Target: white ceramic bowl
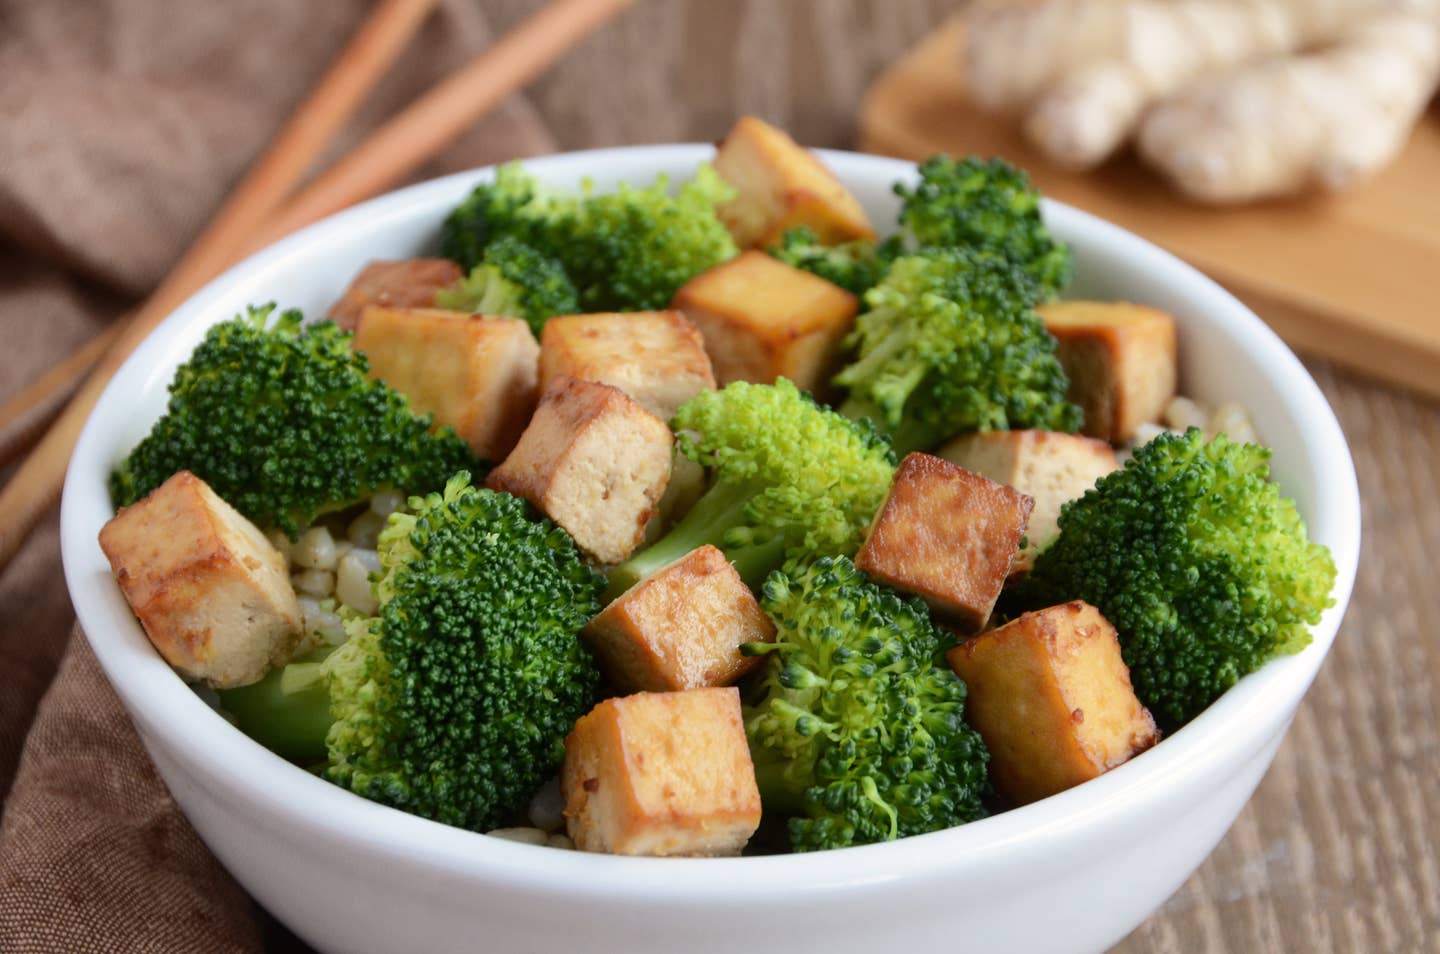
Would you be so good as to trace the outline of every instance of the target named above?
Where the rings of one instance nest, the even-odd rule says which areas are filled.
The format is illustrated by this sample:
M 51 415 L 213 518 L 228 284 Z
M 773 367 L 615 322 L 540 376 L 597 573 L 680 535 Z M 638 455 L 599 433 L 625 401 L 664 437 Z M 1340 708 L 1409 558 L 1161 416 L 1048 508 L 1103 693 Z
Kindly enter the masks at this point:
M 215 281 L 175 312 L 126 363 L 100 401 L 79 442 L 65 484 L 62 533 L 65 571 L 78 617 L 172 793 L 205 841 L 249 892 L 300 936 L 324 951 L 360 952 L 493 950 L 617 952 L 958 950 L 995 952 L 1096 951 L 1120 939 L 1176 889 L 1218 842 L 1258 783 L 1333 640 L 1352 586 L 1359 544 L 1359 506 L 1353 467 L 1341 430 L 1320 391 L 1294 356 L 1250 311 L 1208 279 L 1156 247 L 1114 226 L 1057 203 L 1045 207 L 1050 226 L 1076 252 L 1076 297 L 1124 298 L 1164 308 L 1180 319 L 1184 391 L 1205 401 L 1237 400 L 1250 409 L 1259 432 L 1275 450 L 1274 474 L 1298 503 L 1314 538 L 1331 547 L 1339 571 L 1335 599 L 1308 648 L 1245 679 L 1181 732 L 1101 778 L 1035 804 L 955 829 L 841 852 L 732 859 L 644 859 L 556 851 L 487 838 L 373 804 L 311 776 L 250 741 L 204 704 L 153 651 L 113 581 L 95 538 L 112 511 L 105 476 L 162 411 L 167 382 L 210 325 L 233 316 L 247 303 L 273 300 L 319 315 L 368 259 L 412 256 L 433 249 L 441 219 L 486 172 L 455 175 L 391 194 L 326 220 L 256 255 Z M 712 148 L 679 144 L 568 154 L 526 163 L 540 179 L 569 188 L 587 175 L 603 188 L 664 173 L 683 180 Z M 879 224 L 894 222 L 893 181 L 915 175 L 909 163 L 844 153 L 823 156 Z

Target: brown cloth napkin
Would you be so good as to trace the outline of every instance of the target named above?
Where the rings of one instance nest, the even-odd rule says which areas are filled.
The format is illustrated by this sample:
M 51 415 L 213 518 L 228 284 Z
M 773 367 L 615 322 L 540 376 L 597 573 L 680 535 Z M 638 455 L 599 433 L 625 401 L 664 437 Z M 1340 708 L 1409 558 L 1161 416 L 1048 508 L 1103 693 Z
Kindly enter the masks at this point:
M 8 396 L 116 316 L 159 280 L 370 8 L 368 0 L 295 3 L 290 0 L 246 0 L 220 4 L 168 0 L 0 0 L 0 343 L 0 399 Z M 83 636 L 72 635 L 73 617 L 61 578 L 57 520 L 40 526 L 0 582 L 0 951 L 34 953 L 87 951 L 260 951 L 267 929 L 257 908 L 208 853 L 161 783 Z M 483 48 L 492 33 L 478 2 L 445 2 L 354 125 L 349 141 Z M 420 177 L 554 150 L 556 144 L 527 103 L 517 98 L 477 127 Z

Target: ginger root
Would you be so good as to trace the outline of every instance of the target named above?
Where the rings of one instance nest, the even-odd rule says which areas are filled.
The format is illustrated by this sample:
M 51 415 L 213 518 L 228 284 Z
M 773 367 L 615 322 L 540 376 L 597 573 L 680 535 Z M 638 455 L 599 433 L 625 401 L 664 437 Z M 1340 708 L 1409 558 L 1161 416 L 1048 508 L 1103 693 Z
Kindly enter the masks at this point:
M 1237 202 L 1314 187 L 1341 189 L 1393 159 L 1440 79 L 1440 0 L 1040 0 L 1003 6 L 980 3 L 969 16 L 966 62 L 971 97 L 986 108 L 1024 114 L 1027 138 L 1057 163 L 1081 169 L 1105 160 L 1139 128 L 1140 152 L 1191 197 L 1213 202 Z
M 1432 14 L 1399 10 L 1379 14 L 1353 27 L 1345 38 L 1322 52 L 1269 61 L 1189 86 L 1151 110 L 1140 125 L 1139 146 L 1142 155 L 1189 196 L 1211 203 L 1236 203 L 1314 188 L 1343 189 L 1388 163 L 1401 150 L 1413 125 L 1440 81 L 1440 25 Z
M 970 27 L 967 61 L 972 95 L 985 107 L 1026 112 L 1025 133 L 1032 143 L 1061 165 L 1081 169 L 1103 162 L 1130 136 L 1146 108 L 1197 80 L 1267 58 L 1333 42 L 1361 15 L 1372 13 L 1383 0 L 1046 0 L 1039 4 L 976 12 Z
M 1020 112 L 1059 83 L 1103 64 L 1130 64 L 1142 78 L 1165 77 L 1172 85 L 1213 63 L 1217 67 L 1241 62 L 1245 57 L 1278 53 L 1328 41 L 1357 16 L 1375 10 L 1384 0 L 1041 0 L 1037 3 L 979 4 L 968 14 L 966 61 L 968 91 L 978 104 L 991 111 Z
M 1203 76 L 1212 75 L 1271 56 L 1287 54 L 1305 45 L 1334 40 L 1347 19 L 1343 5 L 1260 0 L 1178 0 L 1174 2 L 1133 4 L 1127 40 L 1121 55 L 1061 76 L 1033 102 L 1026 118 L 1025 131 L 1030 141 L 1058 163 L 1075 168 L 1089 167 L 1104 161 L 1129 137 L 1146 108 Z
M 1035 4 L 983 5 L 972 8 L 967 18 L 967 45 L 965 61 L 969 94 L 985 109 L 998 112 L 1018 112 L 1064 74 L 1122 55 L 1131 0 L 1046 0 Z

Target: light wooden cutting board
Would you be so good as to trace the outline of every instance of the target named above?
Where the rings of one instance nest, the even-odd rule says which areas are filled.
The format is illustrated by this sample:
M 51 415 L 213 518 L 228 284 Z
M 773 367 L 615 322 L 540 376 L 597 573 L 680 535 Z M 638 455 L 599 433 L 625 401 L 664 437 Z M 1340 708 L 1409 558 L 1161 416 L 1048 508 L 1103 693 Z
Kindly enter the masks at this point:
M 962 66 L 963 26 L 955 17 L 886 71 L 868 91 L 860 118 L 860 144 L 864 150 L 919 160 L 938 152 L 1002 156 L 1028 170 L 1043 193 L 1109 219 L 1173 251 L 1228 287 L 1267 320 L 1294 348 L 1440 397 L 1440 104 L 1423 118 L 1401 158 L 1374 180 L 1345 195 L 1280 201 L 1238 208 L 1211 208 L 1181 198 L 1131 156 L 1122 157 L 1094 172 L 1078 173 L 1055 167 L 1025 143 L 1016 124 L 988 116 L 966 101 Z

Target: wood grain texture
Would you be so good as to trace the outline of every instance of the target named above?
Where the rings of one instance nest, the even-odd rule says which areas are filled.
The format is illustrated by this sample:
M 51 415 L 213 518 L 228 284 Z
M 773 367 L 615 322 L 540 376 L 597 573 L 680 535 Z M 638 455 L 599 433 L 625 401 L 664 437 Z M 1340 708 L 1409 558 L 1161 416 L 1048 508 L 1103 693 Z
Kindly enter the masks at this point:
M 1355 953 L 1440 951 L 1440 702 L 1440 642 L 1433 638 L 1440 602 L 1430 555 L 1440 542 L 1440 404 L 1387 390 L 1324 364 L 1310 365 L 1339 414 L 1356 456 L 1365 508 L 1365 550 L 1352 606 L 1333 653 L 1305 701 L 1271 771 L 1233 829 L 1209 860 L 1164 906 L 1115 950 L 1126 954 L 1221 954 L 1286 951 Z M 532 100 L 564 148 L 720 136 L 739 113 L 753 112 L 784 125 L 809 145 L 853 147 L 860 98 L 877 74 L 956 8 L 935 0 L 816 0 L 803 3 L 686 1 L 646 4 L 593 38 L 532 90 Z M 501 26 L 533 6 L 525 0 L 498 0 L 489 6 Z
M 1400 159 L 1371 181 L 1346 194 L 1223 208 L 1207 207 L 1179 197 L 1135 158 L 1126 154 L 1092 172 L 1074 172 L 1052 164 L 1026 142 L 1015 122 L 993 118 L 968 102 L 963 86 L 963 26 L 956 16 L 905 55 L 875 82 L 861 110 L 860 143 L 867 150 L 919 159 L 941 151 L 1003 156 L 1028 169 L 1045 193 L 1119 223 L 1170 249 L 1223 283 L 1257 310 L 1296 348 L 1440 397 L 1440 313 L 1430 305 L 1431 273 L 1440 253 L 1440 107 L 1423 116 Z

